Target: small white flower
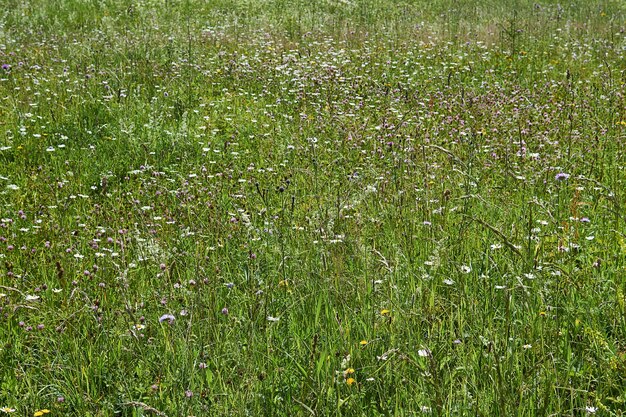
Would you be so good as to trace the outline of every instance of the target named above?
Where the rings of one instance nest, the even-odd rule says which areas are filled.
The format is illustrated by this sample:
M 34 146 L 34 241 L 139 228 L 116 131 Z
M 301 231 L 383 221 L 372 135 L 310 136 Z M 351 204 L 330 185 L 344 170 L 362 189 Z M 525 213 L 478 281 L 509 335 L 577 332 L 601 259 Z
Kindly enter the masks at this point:
M 25 300 L 28 301 L 35 301 L 40 299 L 40 297 L 35 295 L 26 295 Z
M 585 411 L 589 414 L 595 414 L 597 410 L 597 407 L 590 406 L 586 406 L 585 409 Z
M 351 359 L 351 355 L 349 353 L 348 355 L 344 357 L 341 363 L 341 368 L 346 368 Z
M 18 190 L 20 189 L 19 186 L 18 186 L 14 184 L 10 184 L 5 187 L 11 190 Z
M 426 349 L 421 349 L 419 350 L 418 351 L 418 355 L 421 357 L 427 357 L 431 356 L 431 354 L 430 350 Z
M 455 284 L 455 282 L 451 279 L 446 279 L 442 281 L 444 282 L 443 283 L 447 285 L 451 285 L 450 286 Z
M 460 271 L 466 274 L 470 273 L 472 271 L 471 267 L 470 267 L 466 265 L 462 265 L 460 269 L 462 270 Z
M 280 318 L 271 316 L 267 316 L 267 320 L 271 322 L 277 322 L 281 319 Z

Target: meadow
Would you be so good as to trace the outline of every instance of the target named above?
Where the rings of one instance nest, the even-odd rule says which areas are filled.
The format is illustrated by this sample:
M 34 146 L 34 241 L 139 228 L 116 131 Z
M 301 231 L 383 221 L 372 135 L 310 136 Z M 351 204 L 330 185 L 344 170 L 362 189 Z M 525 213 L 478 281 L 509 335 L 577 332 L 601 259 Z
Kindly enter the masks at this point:
M 0 415 L 15 416 L 621 416 L 626 414 L 626 8 L 624 1 L 473 0 L 1 0 L 0 27 Z

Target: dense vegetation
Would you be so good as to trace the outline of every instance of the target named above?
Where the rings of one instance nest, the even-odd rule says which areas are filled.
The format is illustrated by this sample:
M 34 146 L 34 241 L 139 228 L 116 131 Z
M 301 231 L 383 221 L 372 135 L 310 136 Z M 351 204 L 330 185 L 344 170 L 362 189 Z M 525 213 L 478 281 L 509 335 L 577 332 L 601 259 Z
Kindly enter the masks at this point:
M 440 415 L 476 416 L 623 415 L 626 408 L 626 5 L 621 1 L 553 1 L 245 0 L 3 0 L 0 28 L 0 408 L 11 415 L 149 416 Z

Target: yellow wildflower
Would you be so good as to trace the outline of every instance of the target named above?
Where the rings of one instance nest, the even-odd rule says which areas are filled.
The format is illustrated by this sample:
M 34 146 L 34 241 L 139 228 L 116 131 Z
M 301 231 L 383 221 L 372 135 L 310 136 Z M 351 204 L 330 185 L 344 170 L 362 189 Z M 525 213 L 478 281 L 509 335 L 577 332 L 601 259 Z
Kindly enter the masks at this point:
M 349 378 L 346 380 L 346 384 L 349 386 L 350 386 L 356 383 L 356 380 L 353 378 Z

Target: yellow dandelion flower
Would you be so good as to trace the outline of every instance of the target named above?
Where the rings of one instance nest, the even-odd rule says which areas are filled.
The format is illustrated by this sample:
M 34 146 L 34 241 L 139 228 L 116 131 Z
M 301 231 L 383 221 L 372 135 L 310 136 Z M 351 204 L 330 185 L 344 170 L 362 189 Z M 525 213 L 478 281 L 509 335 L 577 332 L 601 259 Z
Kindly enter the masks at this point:
M 544 311 L 540 311 L 539 314 L 541 316 L 546 316 L 546 312 Z
M 33 414 L 34 416 L 35 417 L 39 417 L 44 415 L 50 413 L 50 410 L 46 409 L 42 409 L 42 410 L 37 411 Z
M 353 378 L 349 378 L 346 380 L 346 384 L 349 386 L 351 386 L 356 383 L 356 380 Z
M 366 340 L 362 340 L 358 343 L 362 346 L 366 346 L 368 343 L 368 341 Z
M 386 316 L 391 314 L 390 310 L 386 309 L 382 309 L 380 312 L 381 315 Z
M 287 280 L 282 280 L 280 281 L 279 282 L 279 287 L 288 287 L 288 285 L 289 285 Z
M 350 374 L 354 374 L 355 372 L 356 371 L 352 368 L 347 368 L 344 372 L 344 374 L 348 375 Z

